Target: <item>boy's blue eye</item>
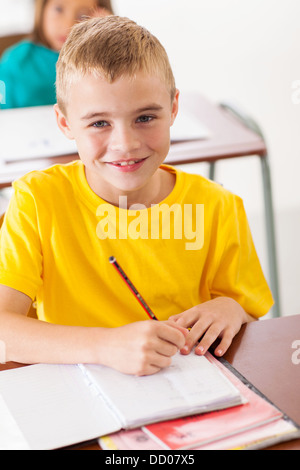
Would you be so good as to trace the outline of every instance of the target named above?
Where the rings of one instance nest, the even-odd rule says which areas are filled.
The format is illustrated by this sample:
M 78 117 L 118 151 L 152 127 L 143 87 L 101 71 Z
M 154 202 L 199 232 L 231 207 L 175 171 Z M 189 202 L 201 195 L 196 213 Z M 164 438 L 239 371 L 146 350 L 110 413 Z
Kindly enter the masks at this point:
M 154 119 L 153 116 L 143 115 L 144 116 L 140 116 L 137 120 L 139 122 L 146 123 L 152 121 Z
M 105 121 L 98 121 L 94 123 L 93 126 L 93 127 L 98 128 L 102 128 L 107 126 L 109 124 Z

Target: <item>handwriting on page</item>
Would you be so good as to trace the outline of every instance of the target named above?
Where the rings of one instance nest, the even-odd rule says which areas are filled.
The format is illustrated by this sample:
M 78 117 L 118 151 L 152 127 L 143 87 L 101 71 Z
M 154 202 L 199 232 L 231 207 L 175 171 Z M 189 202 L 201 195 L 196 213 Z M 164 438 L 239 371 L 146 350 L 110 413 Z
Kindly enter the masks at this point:
M 127 419 L 132 423 L 137 423 L 142 415 L 145 419 L 145 414 L 152 419 L 157 419 L 162 415 L 166 417 L 173 414 L 175 410 L 193 410 L 201 406 L 205 407 L 214 403 L 220 403 L 228 398 L 239 396 L 239 393 L 217 368 L 204 357 L 194 355 L 184 356 L 177 354 L 173 360 L 173 365 L 151 376 L 137 377 L 122 374 L 109 368 L 94 366 L 85 366 L 92 380 L 97 383 L 100 392 L 104 395 L 114 411 L 118 410 L 119 417 L 123 423 Z
M 183 398 L 192 406 L 196 404 L 202 398 L 204 404 L 208 399 L 213 397 L 217 398 L 224 395 L 224 389 L 228 387 L 228 393 L 232 393 L 232 388 L 229 383 L 225 383 L 224 378 L 212 364 L 203 356 L 199 357 L 197 355 L 197 361 L 193 360 L 190 367 L 187 367 L 187 363 L 192 356 L 181 356 L 179 355 L 175 364 L 165 371 L 164 375 L 171 385 L 173 391 L 177 393 L 180 392 Z

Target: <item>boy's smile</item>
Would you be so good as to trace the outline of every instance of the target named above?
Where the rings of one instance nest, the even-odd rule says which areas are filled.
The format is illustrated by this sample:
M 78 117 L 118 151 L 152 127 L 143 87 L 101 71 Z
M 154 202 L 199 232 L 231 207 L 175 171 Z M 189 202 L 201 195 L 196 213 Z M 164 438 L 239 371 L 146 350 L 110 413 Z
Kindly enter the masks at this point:
M 169 92 L 164 82 L 158 77 L 138 72 L 134 77 L 124 76 L 111 83 L 96 75 L 86 75 L 76 83 L 71 85 L 68 95 L 67 114 L 66 119 L 56 106 L 59 125 L 67 137 L 75 139 L 80 157 L 85 166 L 87 181 L 94 192 L 113 204 L 117 204 L 120 195 L 127 195 L 129 203 L 149 204 L 161 201 L 172 189 L 174 185 L 173 175 L 158 169 L 168 154 L 170 143 L 170 127 L 174 122 L 178 108 L 178 91 L 172 104 Z

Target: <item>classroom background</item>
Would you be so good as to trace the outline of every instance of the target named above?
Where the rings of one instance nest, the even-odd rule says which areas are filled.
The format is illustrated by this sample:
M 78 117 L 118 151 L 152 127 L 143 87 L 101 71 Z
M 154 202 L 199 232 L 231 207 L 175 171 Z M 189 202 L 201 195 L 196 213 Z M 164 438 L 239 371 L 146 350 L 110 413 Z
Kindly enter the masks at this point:
M 112 0 L 116 14 L 129 17 L 151 30 L 160 40 L 167 50 L 177 82 L 177 87 L 184 91 L 196 91 L 215 102 L 229 101 L 239 107 L 256 120 L 262 129 L 267 142 L 270 158 L 275 216 L 281 310 L 283 315 L 300 314 L 299 276 L 300 256 L 300 131 L 300 30 L 299 26 L 300 10 L 300 0 L 187 0 L 183 2 L 179 0 Z M 243 198 L 255 243 L 265 274 L 269 278 L 266 249 L 263 197 L 259 158 L 248 157 L 218 162 L 216 170 L 216 180 Z M 32 25 L 33 0 L 0 0 L 0 36 L 30 32 Z M 184 165 L 186 171 L 208 175 L 208 166 L 204 164 Z M 0 194 L 0 209 L 5 207 L 9 194 L 7 190 Z

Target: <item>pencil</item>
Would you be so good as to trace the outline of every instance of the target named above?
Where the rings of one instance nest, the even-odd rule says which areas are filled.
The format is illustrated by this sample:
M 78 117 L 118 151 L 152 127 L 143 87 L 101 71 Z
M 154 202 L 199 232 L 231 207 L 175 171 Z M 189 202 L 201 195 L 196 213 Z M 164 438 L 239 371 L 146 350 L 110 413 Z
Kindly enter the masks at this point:
M 123 270 L 120 266 L 113 255 L 109 257 L 109 262 L 114 265 L 117 271 L 125 282 L 135 297 L 139 302 L 146 312 L 149 317 L 154 320 L 158 320 L 155 315 L 137 290 Z

